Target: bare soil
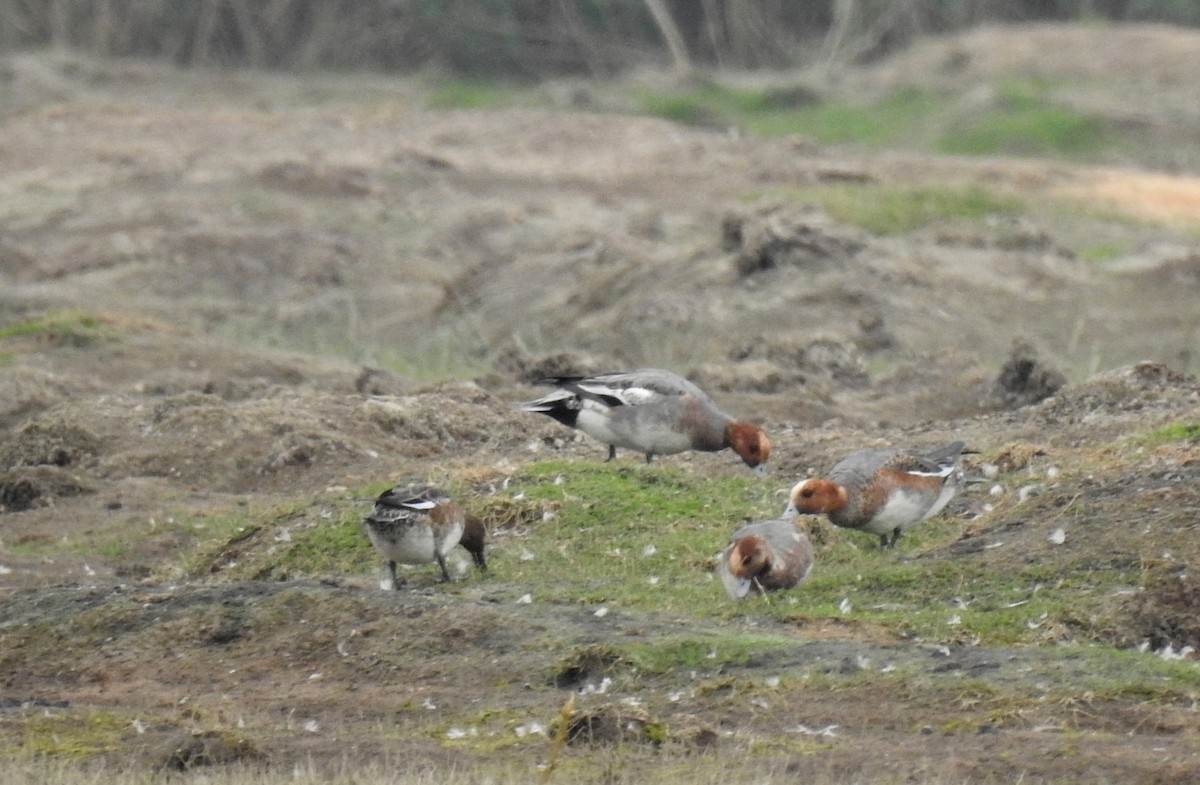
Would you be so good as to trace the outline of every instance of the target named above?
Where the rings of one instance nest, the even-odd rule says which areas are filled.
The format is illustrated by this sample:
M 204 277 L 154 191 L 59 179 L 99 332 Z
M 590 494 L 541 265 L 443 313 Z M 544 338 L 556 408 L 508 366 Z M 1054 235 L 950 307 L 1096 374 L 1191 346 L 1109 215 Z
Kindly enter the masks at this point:
M 1200 418 L 1196 349 L 1200 335 L 1200 176 L 1184 170 L 866 153 L 573 109 L 428 110 L 419 85 L 392 80 L 175 72 L 148 66 L 33 55 L 9 58 L 0 87 L 0 327 L 49 318 L 51 326 L 0 338 L 0 738 L 14 749 L 37 714 L 105 711 L 153 719 L 104 756 L 182 768 L 231 761 L 330 765 L 402 755 L 407 763 L 468 767 L 492 755 L 536 765 L 549 743 L 526 725 L 549 725 L 572 690 L 590 721 L 574 728 L 637 746 L 661 723 L 671 728 L 664 755 L 737 755 L 760 739 L 792 734 L 797 744 L 758 751 L 771 770 L 832 780 L 1181 782 L 1200 776 L 1200 719 L 1192 706 L 1088 693 L 1091 663 L 1046 647 L 1001 649 L 909 639 L 852 624 L 785 623 L 729 613 L 719 619 L 660 617 L 552 603 L 517 605 L 503 566 L 518 550 L 495 536 L 488 576 L 396 593 L 379 591 L 378 575 L 264 576 L 252 581 L 170 571 L 191 541 L 165 521 L 304 502 L 281 521 L 313 526 L 346 504 L 345 489 L 412 476 L 490 481 L 548 454 L 596 461 L 603 450 L 512 407 L 544 373 L 659 364 L 690 374 L 731 410 L 760 420 L 771 434 L 780 488 L 859 444 L 963 438 L 1006 474 L 1063 467 L 1058 481 L 1036 483 L 1042 506 L 984 516 L 986 489 L 957 500 L 950 512 L 975 521 L 966 538 L 926 558 L 1121 560 L 1170 575 L 1129 624 L 1097 634 L 1116 646 L 1200 646 L 1188 569 L 1199 559 L 1200 447 L 1195 439 L 1136 451 L 1112 446 L 1161 424 Z M 1194 135 L 1200 35 L 1161 28 L 984 30 L 842 78 L 845 85 L 877 90 L 964 47 L 972 57 L 953 79 L 990 82 L 1018 68 L 1070 79 L 1109 69 L 1108 54 L 1160 53 L 1122 68 L 1106 104 L 1090 87 L 1078 100 L 1134 114 L 1163 137 Z M 780 197 L 828 182 L 988 184 L 1042 204 L 1068 195 L 1096 211 L 1033 222 L 945 223 L 897 238 L 875 237 Z M 796 648 L 735 665 L 636 677 L 604 655 L 607 642 L 704 631 L 717 624 L 796 637 Z M 995 684 L 1045 681 L 1075 698 L 1009 714 L 978 694 L 948 694 L 937 681 L 951 671 Z M 916 668 L 912 682 L 890 687 L 764 689 L 771 677 L 881 669 Z M 1089 533 L 1052 552 L 1053 507 L 1087 500 Z M 474 714 L 489 743 L 459 744 L 439 716 Z M 738 471 L 726 456 L 688 455 L 667 459 L 701 473 Z M 1088 239 L 1131 249 L 1109 262 L 1082 261 L 1072 250 Z M 117 553 L 88 547 L 124 531 L 133 544 Z M 264 553 L 280 527 L 241 545 Z

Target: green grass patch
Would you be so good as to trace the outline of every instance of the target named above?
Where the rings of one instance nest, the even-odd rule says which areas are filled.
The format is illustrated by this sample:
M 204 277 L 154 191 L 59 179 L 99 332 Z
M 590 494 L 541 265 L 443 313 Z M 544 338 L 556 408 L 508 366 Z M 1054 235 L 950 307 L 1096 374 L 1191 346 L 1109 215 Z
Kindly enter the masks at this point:
M 1103 642 L 1114 588 L 1129 585 L 1128 565 L 1095 563 L 1085 570 L 1037 560 L 997 568 L 987 556 L 948 558 L 938 554 L 961 539 L 966 524 L 952 516 L 939 516 L 909 531 L 894 550 L 880 550 L 877 538 L 814 521 L 817 563 L 808 581 L 796 590 L 734 602 L 713 575 L 714 557 L 743 517 L 768 518 L 780 512 L 775 481 L 739 471 L 720 477 L 701 476 L 663 461 L 649 465 L 626 457 L 615 462 L 550 460 L 526 466 L 495 496 L 479 497 L 466 487 L 450 487 L 463 504 L 493 524 L 513 527 L 493 539 L 493 569 L 485 579 L 502 581 L 514 600 L 528 592 L 534 602 L 577 604 L 595 612 L 646 612 L 723 620 L 749 613 L 803 626 L 835 621 L 929 642 L 1030 645 L 1061 639 Z M 384 484 L 374 484 L 322 500 L 262 509 L 245 509 L 176 523 L 194 541 L 180 570 L 192 577 L 219 575 L 221 580 L 288 579 L 318 575 L 367 575 L 379 570 L 381 562 L 361 527 L 361 518 Z M 780 642 L 737 639 L 714 633 L 713 637 L 664 638 L 619 649 L 616 654 L 647 672 L 717 663 L 740 663 Z
M 431 89 L 427 99 L 427 106 L 436 109 L 477 109 L 502 107 L 514 103 L 517 97 L 514 89 L 498 83 L 483 81 L 454 81 L 440 83 Z
M 947 558 L 938 554 L 961 539 L 966 524 L 952 516 L 939 516 L 906 533 L 895 550 L 881 550 L 874 536 L 834 528 L 826 522 L 816 521 L 817 563 L 808 581 L 797 590 L 733 602 L 712 575 L 713 558 L 742 517 L 764 518 L 779 513 L 773 482 L 739 474 L 716 478 L 697 476 L 664 464 L 546 461 L 528 466 L 513 478 L 506 492 L 547 511 L 518 541 L 509 540 L 503 576 L 540 601 L 576 603 L 599 609 L 677 613 L 719 619 L 741 614 L 764 615 L 803 626 L 835 620 L 930 642 L 1033 645 L 1064 638 L 1102 642 L 1114 588 L 1129 585 L 1127 565 L 1097 563 L 1084 570 L 1034 560 L 997 569 L 986 556 Z M 721 647 L 687 640 L 661 654 L 664 662 L 691 662 Z
M 1080 650 L 1088 659 L 1088 687 L 1099 698 L 1130 700 L 1158 705 L 1180 704 L 1193 705 L 1200 690 L 1200 670 L 1195 661 L 1166 659 L 1133 650 L 1100 650 L 1089 648 Z
M 1076 160 L 1088 160 L 1116 143 L 1116 138 L 1101 118 L 1075 111 L 1055 103 L 1050 97 L 1048 85 L 1031 82 L 1007 82 L 1000 87 L 1000 99 L 992 106 L 951 127 L 937 142 L 937 150 L 954 154 L 979 155 L 1005 154 L 1061 157 Z
M 843 618 L 880 626 L 906 637 L 939 642 L 977 642 L 989 645 L 1025 644 L 1038 642 L 1042 630 L 1060 629 L 1077 615 L 1080 597 L 1088 597 L 1089 577 L 1058 583 L 1034 568 L 1012 575 L 1001 575 L 978 560 L 916 560 L 873 549 L 865 552 L 859 558 L 838 563 L 822 558 L 820 567 L 802 589 L 801 601 L 795 605 L 777 604 L 760 609 L 770 616 L 811 620 Z M 920 554 L 920 546 L 902 539 L 896 553 Z
M 1129 251 L 1128 243 L 1108 242 L 1083 245 L 1074 249 L 1075 254 L 1078 259 L 1088 262 L 1106 262 L 1119 258 Z
M 51 313 L 23 321 L 0 326 L 0 340 L 19 338 L 34 338 L 58 345 L 84 346 L 91 343 L 104 335 L 104 326 L 102 320 L 94 314 L 83 311 L 65 310 Z
M 621 649 L 623 656 L 642 671 L 652 674 L 663 674 L 678 669 L 712 669 L 727 665 L 747 666 L 761 657 L 769 657 L 772 652 L 795 648 L 795 638 L 765 635 L 749 635 L 742 633 L 714 633 L 708 636 L 660 636 L 651 641 L 628 644 Z
M 498 494 L 479 497 L 466 486 L 449 488 L 465 506 L 505 532 L 492 538 L 493 570 L 485 577 L 514 600 L 527 593 L 535 603 L 577 604 L 595 613 L 642 612 L 711 619 L 718 624 L 734 616 L 759 615 L 803 626 L 835 621 L 921 641 L 989 645 L 1034 645 L 1063 639 L 1105 644 L 1114 591 L 1137 579 L 1122 560 L 1090 561 L 1086 570 L 1052 558 L 1005 563 L 1002 570 L 988 554 L 948 558 L 943 551 L 961 540 L 966 524 L 954 516 L 939 516 L 907 532 L 895 549 L 882 551 L 875 536 L 837 529 L 824 521 L 812 521 L 818 561 L 807 583 L 795 590 L 733 602 L 712 574 L 715 556 L 744 517 L 768 518 L 779 513 L 778 481 L 741 471 L 718 477 L 702 476 L 662 461 L 649 465 L 625 456 L 615 462 L 547 460 L 523 467 Z M 383 483 L 320 500 L 259 510 L 244 510 L 182 523 L 197 541 L 186 558 L 185 573 L 194 576 L 220 575 L 222 580 L 285 579 L 318 575 L 368 575 L 381 564 L 359 521 Z M 621 648 L 616 654 L 647 672 L 717 663 L 741 663 L 778 643 L 714 635 L 662 639 Z M 1069 520 L 1076 526 L 1088 511 L 1080 507 Z M 1035 506 L 1019 507 L 1022 516 L 1041 514 Z M 1047 508 L 1045 514 L 1063 515 L 1060 508 Z
M 700 477 L 665 465 L 622 460 L 615 463 L 548 461 L 527 466 L 510 484 L 509 492 L 545 506 L 547 515 L 520 544 L 529 556 L 506 566 L 507 578 L 533 588 L 535 599 L 542 591 L 568 601 L 659 611 L 715 609 L 724 604 L 725 593 L 705 568 L 710 557 L 726 543 L 729 533 L 744 516 L 762 517 L 779 512 L 769 483 L 746 473 L 720 479 Z
M 20 725 L 20 738 L 17 744 L 22 754 L 39 757 L 87 758 L 96 754 L 120 750 L 124 745 L 123 736 L 131 731 L 131 719 L 107 711 L 39 710 L 37 714 L 29 715 Z
M 1056 85 L 1045 80 L 1015 79 L 999 83 L 995 100 L 967 112 L 951 97 L 918 85 L 903 86 L 872 100 L 829 98 L 799 87 L 790 90 L 741 88 L 709 83 L 672 90 L 641 91 L 632 96 L 637 111 L 688 125 L 736 127 L 761 137 L 800 135 L 828 145 L 857 145 L 872 149 L 901 148 L 965 155 L 1024 155 L 1081 161 L 1096 160 L 1115 146 L 1136 146 L 1137 140 L 1124 138 L 1103 117 L 1072 109 L 1055 98 Z
M 643 91 L 634 97 L 640 112 L 686 124 L 738 126 L 758 136 L 804 135 L 824 144 L 856 143 L 880 148 L 910 137 L 944 106 L 944 101 L 931 92 L 917 87 L 904 87 L 871 104 L 853 104 L 823 101 L 813 92 L 798 88 L 788 90 L 735 88 L 710 82 L 690 89 L 670 91 Z
M 780 112 L 780 107 L 763 91 L 732 88 L 713 83 L 706 83 L 689 89 L 674 91 L 643 91 L 634 96 L 640 112 L 689 125 L 728 124 L 741 124 L 748 119 L 767 113 Z
M 1171 443 L 1200 441 L 1200 420 L 1190 420 L 1173 423 L 1155 428 L 1137 438 L 1138 442 L 1147 446 L 1157 446 Z
M 236 196 L 233 207 L 237 215 L 256 222 L 268 223 L 280 220 L 285 216 L 285 211 L 282 205 L 282 200 L 278 194 L 269 190 L 258 188 L 253 188 L 240 193 Z
M 875 148 L 895 145 L 903 140 L 922 137 L 927 134 L 925 128 L 944 106 L 944 101 L 932 93 L 917 87 L 905 87 L 885 96 L 874 104 L 860 105 L 837 103 L 818 104 L 797 111 L 787 118 L 763 118 L 761 123 L 749 123 L 750 131 L 766 135 L 797 134 L 808 136 L 823 144 L 859 144 Z
M 1019 215 L 1028 211 L 1028 206 L 1018 197 L 999 194 L 981 185 L 935 185 L 907 186 L 877 183 L 873 184 L 832 184 L 784 194 L 788 198 L 815 203 L 838 221 L 858 226 L 878 235 L 890 235 L 907 233 L 935 223 L 948 221 L 979 222 L 989 217 Z
M 178 525 L 197 541 L 177 567 L 186 575 L 197 576 L 219 573 L 227 580 L 280 579 L 329 574 L 362 574 L 371 568 L 374 551 L 360 525 L 367 503 L 350 498 L 335 498 L 313 504 L 305 503 L 285 504 L 263 509 L 243 509 L 208 517 L 182 519 Z

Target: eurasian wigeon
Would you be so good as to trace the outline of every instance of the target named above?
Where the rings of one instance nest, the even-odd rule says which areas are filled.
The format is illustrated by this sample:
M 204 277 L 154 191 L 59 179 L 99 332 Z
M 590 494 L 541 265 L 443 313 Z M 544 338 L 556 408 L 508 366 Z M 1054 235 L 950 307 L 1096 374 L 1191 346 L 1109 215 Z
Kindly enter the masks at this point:
M 793 518 L 788 520 L 778 519 L 747 522 L 734 532 L 729 543 L 719 556 L 716 571 L 730 596 L 735 599 L 744 598 L 753 588 L 763 592 L 791 588 L 803 581 L 811 570 L 814 560 L 814 553 L 808 537 Z
M 863 449 L 850 453 L 833 467 L 825 477 L 802 480 L 791 489 L 785 516 L 801 513 L 824 514 L 837 526 L 878 534 L 883 548 L 893 547 L 904 529 L 939 513 L 963 484 L 963 473 L 956 463 L 964 450 L 964 442 L 956 441 L 927 453 L 898 449 Z
M 441 569 L 441 580 L 451 581 L 444 557 L 461 541 L 466 523 L 465 511 L 443 491 L 430 485 L 412 484 L 396 486 L 383 492 L 375 501 L 374 507 L 363 522 L 371 542 L 387 561 L 394 588 L 399 589 L 405 581 L 397 576 L 396 563 L 418 564 L 436 561 Z
M 754 424 L 733 418 L 721 411 L 706 393 L 689 380 L 666 370 L 648 368 L 627 372 L 607 373 L 589 377 L 571 376 L 552 377 L 542 382 L 556 385 L 557 389 L 535 400 L 521 405 L 521 410 L 546 414 L 564 425 L 577 429 L 610 446 L 608 460 L 615 458 L 617 446 L 637 450 L 645 454 L 648 464 L 654 455 L 673 454 L 689 450 L 714 451 L 731 448 L 758 474 L 763 474 L 770 452 L 770 442 L 763 430 Z

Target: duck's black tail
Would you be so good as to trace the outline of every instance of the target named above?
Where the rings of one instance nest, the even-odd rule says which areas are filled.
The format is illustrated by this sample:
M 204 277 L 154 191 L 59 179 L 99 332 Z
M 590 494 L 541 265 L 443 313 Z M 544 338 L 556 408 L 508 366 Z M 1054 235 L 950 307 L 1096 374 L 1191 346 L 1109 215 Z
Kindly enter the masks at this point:
M 520 405 L 520 410 L 545 414 L 564 425 L 574 428 L 580 411 L 580 398 L 576 393 L 568 390 L 558 389 L 532 401 L 527 402 Z

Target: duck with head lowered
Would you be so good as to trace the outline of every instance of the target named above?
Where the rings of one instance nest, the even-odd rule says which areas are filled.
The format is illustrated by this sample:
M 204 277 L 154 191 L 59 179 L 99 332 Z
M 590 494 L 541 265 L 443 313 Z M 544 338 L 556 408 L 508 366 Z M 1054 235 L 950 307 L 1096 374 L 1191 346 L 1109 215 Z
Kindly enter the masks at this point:
M 764 474 L 771 447 L 768 437 L 759 426 L 730 416 L 721 410 L 705 392 L 692 382 L 673 372 L 654 368 L 644 368 L 639 370 L 584 376 L 558 376 L 541 380 L 555 386 L 554 391 L 521 405 L 521 410 L 544 414 L 569 427 L 574 428 L 609 446 L 608 461 L 614 458 L 618 447 L 636 450 L 644 454 L 648 463 L 657 455 L 674 454 L 690 450 L 705 451 L 733 450 L 758 475 Z

